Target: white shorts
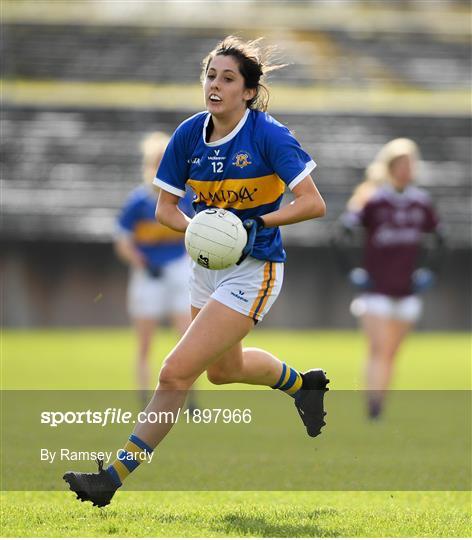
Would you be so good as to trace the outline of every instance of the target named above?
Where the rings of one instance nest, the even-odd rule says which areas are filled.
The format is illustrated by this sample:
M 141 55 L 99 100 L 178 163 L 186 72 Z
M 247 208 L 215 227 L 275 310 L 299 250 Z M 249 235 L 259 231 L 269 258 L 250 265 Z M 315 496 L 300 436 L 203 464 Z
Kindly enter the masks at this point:
M 256 322 L 262 320 L 277 298 L 282 286 L 283 281 L 284 263 L 279 263 L 259 260 L 249 256 L 241 265 L 222 270 L 212 270 L 206 269 L 193 262 L 192 267 L 192 275 L 190 280 L 191 300 L 192 306 L 201 309 L 211 297 L 234 310 L 250 317 Z
M 370 293 L 366 293 L 354 299 L 351 304 L 351 312 L 354 316 L 359 317 L 368 314 L 376 315 L 381 317 L 390 318 L 412 323 L 417 322 L 422 312 L 422 300 L 417 296 L 413 295 L 397 299 L 386 295 Z
M 189 313 L 190 307 L 189 282 L 190 274 L 190 258 L 186 255 L 162 267 L 163 274 L 158 278 L 153 278 L 143 269 L 132 269 L 128 289 L 128 313 L 133 318 L 143 318 L 158 319 L 170 315 L 185 313 Z

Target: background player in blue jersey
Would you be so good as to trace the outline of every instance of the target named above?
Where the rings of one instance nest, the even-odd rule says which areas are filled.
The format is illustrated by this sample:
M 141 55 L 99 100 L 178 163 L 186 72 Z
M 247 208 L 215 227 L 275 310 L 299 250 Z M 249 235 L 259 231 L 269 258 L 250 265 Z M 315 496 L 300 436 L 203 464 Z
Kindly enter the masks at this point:
M 442 245 L 439 221 L 429 196 L 425 191 L 411 185 L 415 176 L 419 152 L 416 144 L 410 139 L 401 138 L 392 140 L 381 149 L 373 163 L 368 167 L 366 178 L 355 190 L 341 219 L 348 242 L 352 245 L 352 231 L 358 225 L 365 230 L 363 268 L 356 268 L 350 275 L 352 280 L 363 292 L 352 302 L 351 310 L 354 315 L 360 318 L 368 346 L 365 376 L 365 386 L 368 392 L 369 417 L 375 418 L 380 415 L 393 372 L 394 361 L 401 344 L 421 315 L 422 301 L 418 294 L 428 289 L 433 283 L 434 276 L 431 270 L 426 268 L 417 269 L 419 251 L 424 233 L 435 233 L 437 242 Z
M 143 176 L 144 184 L 135 189 L 128 197 L 118 217 L 115 247 L 117 254 L 131 268 L 128 287 L 128 311 L 136 332 L 137 339 L 136 370 L 137 383 L 145 407 L 148 402 L 148 392 L 151 387 L 149 358 L 151 345 L 157 322 L 165 317 L 169 318 L 176 330 L 183 335 L 190 322 L 189 276 L 190 264 L 185 248 L 182 234 L 174 231 L 156 221 L 155 210 L 159 189 L 151 184 L 170 138 L 166 133 L 156 132 L 148 135 L 143 141 L 141 147 L 143 159 Z M 192 215 L 191 198 L 187 196 L 180 201 L 181 209 L 188 215 Z
M 179 126 L 168 145 L 154 183 L 161 188 L 157 210 L 158 221 L 177 231 L 184 232 L 190 220 L 179 208 L 179 201 L 185 194 L 186 185 L 190 185 L 195 194 L 194 206 L 197 212 L 208 207 L 226 208 L 241 217 L 248 232 L 248 242 L 239 265 L 217 272 L 193 265 L 191 284 L 192 324 L 167 358 L 159 376 L 159 383 L 146 412 L 172 411 L 175 415 L 197 377 L 205 371 L 210 381 L 216 384 L 243 383 L 268 386 L 282 391 L 291 396 L 310 437 L 318 435 L 324 423 L 323 396 L 328 381 L 320 368 L 301 374 L 268 352 L 257 348 L 242 348 L 242 340 L 271 307 L 282 287 L 284 255 L 279 226 L 324 216 L 325 204 L 310 175 L 316 165 L 287 128 L 265 113 L 269 96 L 260 79 L 271 69 L 259 41 L 247 43 L 233 37 L 227 37 L 204 59 L 202 77 L 206 111 L 192 117 Z M 119 459 L 95 474 L 68 473 L 63 477 L 80 498 L 101 506 L 106 505 L 128 474 L 138 466 L 143 452 L 152 452 L 172 428 L 172 423 L 157 424 L 145 421 L 137 424 Z M 280 208 L 283 192 L 287 186 L 292 192 L 295 200 Z

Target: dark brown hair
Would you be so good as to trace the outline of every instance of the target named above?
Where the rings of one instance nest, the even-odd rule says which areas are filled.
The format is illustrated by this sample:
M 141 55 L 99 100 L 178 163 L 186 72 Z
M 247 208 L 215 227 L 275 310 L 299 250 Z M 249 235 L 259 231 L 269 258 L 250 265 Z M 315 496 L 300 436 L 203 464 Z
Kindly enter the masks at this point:
M 251 41 L 245 41 L 238 37 L 234 36 L 226 36 L 204 59 L 202 65 L 201 81 L 203 83 L 212 60 L 218 55 L 227 56 L 231 56 L 237 61 L 240 72 L 244 79 L 246 88 L 257 90 L 256 95 L 252 99 L 247 101 L 248 108 L 266 111 L 267 109 L 270 96 L 265 80 L 267 73 L 284 67 L 288 64 L 271 64 L 271 59 L 276 51 L 276 47 L 263 47 L 261 43 L 263 38 L 259 38 Z

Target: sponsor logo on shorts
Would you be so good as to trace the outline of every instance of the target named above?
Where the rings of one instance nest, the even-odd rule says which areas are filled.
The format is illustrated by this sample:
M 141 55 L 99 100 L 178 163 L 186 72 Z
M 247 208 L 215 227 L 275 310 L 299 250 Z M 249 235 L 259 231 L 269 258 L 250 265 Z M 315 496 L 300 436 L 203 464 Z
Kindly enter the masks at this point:
M 244 296 L 245 292 L 240 290 L 236 291 L 238 292 L 231 291 L 231 295 L 240 300 L 247 303 L 248 301 Z

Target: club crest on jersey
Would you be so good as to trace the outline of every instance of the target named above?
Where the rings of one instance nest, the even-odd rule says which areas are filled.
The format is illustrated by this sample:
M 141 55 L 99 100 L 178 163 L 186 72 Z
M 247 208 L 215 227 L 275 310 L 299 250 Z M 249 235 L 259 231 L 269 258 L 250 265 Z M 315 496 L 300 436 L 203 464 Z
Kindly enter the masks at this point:
M 252 164 L 251 157 L 249 153 L 245 151 L 238 151 L 233 157 L 232 165 L 235 165 L 236 167 L 243 168 L 251 164 Z

